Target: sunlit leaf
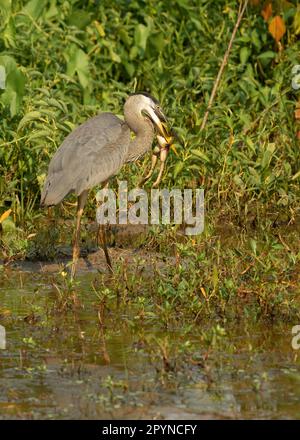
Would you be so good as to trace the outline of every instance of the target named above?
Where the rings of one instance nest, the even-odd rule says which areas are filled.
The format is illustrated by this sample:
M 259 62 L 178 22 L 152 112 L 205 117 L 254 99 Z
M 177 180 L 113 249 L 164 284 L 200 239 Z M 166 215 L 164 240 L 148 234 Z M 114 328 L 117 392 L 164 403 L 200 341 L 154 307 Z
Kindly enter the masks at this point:
M 150 28 L 142 24 L 138 24 L 138 25 L 135 30 L 135 45 L 144 51 L 146 50 L 147 41 L 149 37 L 150 33 Z
M 14 59 L 15 58 L 5 55 L 0 57 L 0 64 L 5 68 L 6 74 L 6 87 L 4 91 L 0 97 L 0 101 L 6 106 L 10 108 L 10 112 L 12 117 L 16 115 L 18 112 L 23 98 L 25 85 L 25 79 L 24 75 L 18 68 Z
M 235 175 L 233 178 L 234 183 L 241 188 L 244 188 L 245 186 L 243 181 L 239 175 Z
M 74 45 L 72 45 L 69 49 L 66 55 L 68 59 L 67 68 L 67 75 L 72 76 L 76 73 L 78 74 L 79 80 L 83 88 L 87 87 L 89 83 L 89 66 L 88 57 L 86 53 L 81 49 Z
M 241 48 L 240 53 L 240 58 L 241 64 L 246 64 L 251 53 L 251 52 L 250 48 L 249 48 L 245 46 Z
M 0 217 L 0 224 L 9 217 L 10 214 L 12 210 L 10 209 L 9 209 L 3 213 Z
M 207 162 L 211 161 L 210 160 L 208 156 L 203 152 L 199 149 L 192 149 L 191 152 L 193 155 Z
M 300 178 L 300 170 L 295 174 L 293 175 L 292 180 L 297 180 L 295 179 Z
M 300 34 L 300 9 L 298 8 L 296 13 L 294 17 L 293 26 L 295 34 L 298 35 Z
M 272 8 L 272 4 L 273 3 L 270 2 L 266 3 L 261 13 L 265 21 L 268 21 L 272 15 L 273 11 Z
M 110 54 L 112 61 L 119 63 L 121 63 L 121 59 L 119 55 L 111 49 L 110 52 Z
M 96 29 L 98 33 L 101 38 L 105 36 L 105 32 L 103 27 L 102 24 L 95 20 L 94 22 L 93 22 Z
M 181 7 L 188 10 L 190 8 L 190 4 L 188 0 L 176 0 L 176 3 Z
M 19 123 L 18 128 L 17 130 L 19 131 L 20 130 L 29 122 L 33 120 L 37 119 L 41 117 L 41 113 L 37 111 L 34 111 L 27 113 L 21 120 Z
M 90 23 L 91 19 L 91 14 L 87 12 L 84 10 L 79 9 L 74 11 L 73 11 L 71 15 L 68 17 L 68 21 L 67 21 L 69 25 L 77 27 L 79 29 L 84 29 Z
M 45 14 L 45 19 L 48 20 L 49 20 L 58 15 L 59 12 L 56 4 L 56 0 L 51 0 L 51 3 L 49 8 Z
M 5 22 L 10 16 L 11 12 L 11 7 L 12 1 L 10 0 L 0 0 L 0 13 L 4 19 Z
M 276 147 L 274 143 L 269 143 L 263 154 L 261 161 L 261 167 L 264 168 L 268 166 L 275 152 Z
M 174 178 L 176 178 L 180 173 L 184 167 L 184 163 L 180 161 L 178 161 L 175 166 L 173 174 Z
M 16 33 L 14 20 L 11 16 L 8 20 L 3 32 L 3 36 L 4 42 L 6 47 L 11 47 L 15 48 L 16 47 L 15 38 Z
M 269 24 L 269 31 L 273 37 L 276 41 L 277 42 L 279 42 L 285 33 L 286 32 L 286 28 L 285 24 L 283 20 L 280 16 L 275 16 L 271 21 Z
M 268 51 L 261 53 L 257 58 L 262 61 L 263 66 L 264 65 L 266 65 L 271 62 L 270 61 L 276 57 L 276 53 L 272 51 Z
M 23 14 L 27 15 L 34 20 L 37 20 L 42 13 L 46 6 L 47 2 L 47 0 L 30 0 L 24 7 L 21 12 Z

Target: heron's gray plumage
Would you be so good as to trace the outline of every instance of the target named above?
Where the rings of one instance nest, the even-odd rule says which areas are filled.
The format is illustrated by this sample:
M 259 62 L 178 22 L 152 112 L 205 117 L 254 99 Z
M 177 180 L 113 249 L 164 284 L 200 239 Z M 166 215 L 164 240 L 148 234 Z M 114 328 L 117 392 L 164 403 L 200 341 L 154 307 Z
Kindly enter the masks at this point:
M 102 182 L 118 171 L 121 166 L 125 161 L 126 154 L 130 140 L 130 131 L 128 126 L 121 119 L 110 113 L 103 113 L 92 118 L 79 126 L 67 136 L 62 144 L 53 157 L 50 163 L 47 178 L 41 196 L 41 204 L 47 206 L 58 204 L 68 193 L 73 192 L 78 195 L 84 190 L 91 188 L 97 184 Z M 116 144 L 120 147 L 116 149 Z
M 71 274 L 73 280 L 80 252 L 79 242 L 80 238 L 80 223 L 89 190 L 96 185 L 106 181 L 120 170 L 123 164 L 136 160 L 151 148 L 156 127 L 163 139 L 170 137 L 164 124 L 167 122 L 158 102 L 148 94 L 133 94 L 127 98 L 124 108 L 124 121 L 111 113 L 103 113 L 86 121 L 69 134 L 53 156 L 49 166 L 48 173 L 41 195 L 41 206 L 49 206 L 59 204 L 67 194 L 74 192 L 78 197 L 76 225 L 73 244 L 73 260 Z M 99 230 L 108 267 L 112 272 L 112 267 L 106 243 L 103 225 L 99 225 Z M 161 153 L 161 165 L 157 180 L 153 185 L 158 185 L 162 175 L 167 152 L 164 141 Z M 135 134 L 132 139 L 131 132 Z M 166 139 L 166 144 L 170 141 Z
M 159 103 L 149 95 L 145 94 L 133 94 L 127 99 L 124 109 L 125 122 L 111 113 L 103 113 L 88 120 L 79 126 L 67 136 L 53 157 L 50 163 L 48 173 L 41 196 L 41 206 L 47 206 L 56 205 L 67 195 L 72 192 L 78 195 L 100 183 L 105 181 L 111 176 L 118 172 L 124 163 L 136 160 L 151 148 L 154 135 L 154 127 L 150 119 L 144 117 L 143 111 L 148 105 L 156 118 L 155 106 Z M 136 134 L 135 138 L 131 139 L 131 130 Z

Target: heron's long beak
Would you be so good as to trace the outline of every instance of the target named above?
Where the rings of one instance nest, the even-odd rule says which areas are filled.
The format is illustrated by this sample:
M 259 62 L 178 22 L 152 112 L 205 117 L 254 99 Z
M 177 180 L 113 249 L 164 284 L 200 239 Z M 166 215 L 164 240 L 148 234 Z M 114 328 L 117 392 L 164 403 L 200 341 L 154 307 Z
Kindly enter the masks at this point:
M 148 108 L 150 109 L 144 110 L 146 114 L 151 120 L 157 128 L 160 135 L 162 136 L 166 139 L 170 137 L 169 127 L 168 126 L 168 122 L 165 116 L 162 111 L 156 108 Z

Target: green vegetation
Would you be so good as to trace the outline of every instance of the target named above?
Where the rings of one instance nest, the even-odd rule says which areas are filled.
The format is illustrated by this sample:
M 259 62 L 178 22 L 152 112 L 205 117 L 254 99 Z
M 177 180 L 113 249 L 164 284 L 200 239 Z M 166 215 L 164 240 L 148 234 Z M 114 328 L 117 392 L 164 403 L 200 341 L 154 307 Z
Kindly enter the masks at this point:
M 236 1 L 209 2 L 205 1 L 174 1 L 172 9 L 167 2 L 147 1 L 90 2 L 70 1 L 45 1 L 13 2 L 2 0 L 0 4 L 2 19 L 2 32 L 0 36 L 0 64 L 5 66 L 7 71 L 7 89 L 2 92 L 0 101 L 2 118 L 0 127 L 1 163 L 1 208 L 12 207 L 16 223 L 28 221 L 37 213 L 39 189 L 50 158 L 67 133 L 76 125 L 97 112 L 109 110 L 121 115 L 125 96 L 134 90 L 148 90 L 160 99 L 175 128 L 184 140 L 184 148 L 177 147 L 179 157 L 171 156 L 164 184 L 183 186 L 202 184 L 205 188 L 207 202 L 240 215 L 258 204 L 262 212 L 283 207 L 291 216 L 295 209 L 299 192 L 299 143 L 295 135 L 294 110 L 298 92 L 291 89 L 292 67 L 299 63 L 299 42 L 292 25 L 296 10 L 292 8 L 283 12 L 289 25 L 289 30 L 284 39 L 284 49 L 279 53 L 258 8 L 249 7 L 235 41 L 207 127 L 202 135 L 199 128 L 220 63 L 226 49 L 237 14 Z M 124 173 L 136 184 L 138 167 L 132 164 Z
M 184 142 L 184 146 L 176 145 L 177 154 L 170 153 L 164 184 L 173 187 L 204 187 L 207 217 L 206 236 L 184 241 L 194 256 L 192 273 L 207 263 L 212 269 L 212 279 L 200 282 L 215 295 L 217 287 L 221 298 L 237 295 L 227 271 L 217 269 L 223 261 L 236 259 L 235 250 L 218 247 L 212 252 L 219 252 L 216 265 L 216 256 L 202 251 L 203 242 L 212 240 L 217 225 L 225 222 L 250 233 L 248 250 L 237 250 L 238 261 L 247 261 L 256 273 L 252 278 L 263 282 L 259 267 L 268 272 L 265 256 L 274 249 L 280 249 L 283 254 L 278 260 L 289 261 L 289 270 L 298 264 L 298 248 L 291 250 L 290 243 L 284 244 L 272 234 L 277 226 L 297 223 L 299 204 L 300 155 L 294 111 L 298 92 L 291 87 L 293 65 L 299 63 L 299 44 L 296 27 L 299 11 L 290 3 L 276 12 L 286 21 L 287 30 L 279 50 L 261 14 L 262 5 L 248 8 L 239 30 L 205 130 L 201 133 L 200 126 L 217 72 L 237 17 L 236 2 L 175 1 L 172 9 L 166 2 L 156 2 L 118 1 L 113 6 L 108 2 L 88 2 L 87 6 L 79 1 L 46 1 L 12 2 L 2 0 L 0 4 L 2 31 L 0 38 L 0 62 L 7 70 L 7 86 L 0 96 L 2 118 L 0 126 L 1 163 L 0 206 L 2 213 L 12 208 L 12 214 L 3 222 L 2 251 L 6 258 L 54 258 L 56 242 L 70 240 L 70 225 L 67 234 L 52 220 L 52 227 L 47 231 L 47 214 L 38 208 L 40 186 L 45 176 L 49 160 L 68 132 L 88 117 L 100 111 L 110 110 L 120 115 L 126 94 L 135 90 L 148 90 L 159 98 L 174 127 Z M 166 228 L 148 239 L 149 245 L 158 249 L 178 249 L 175 232 L 170 235 Z M 129 185 L 136 185 L 141 173 L 139 163 L 123 167 L 119 177 L 129 178 Z M 73 210 L 67 207 L 53 215 L 66 219 L 73 217 Z M 94 218 L 94 202 L 91 196 L 89 218 Z M 291 261 L 283 255 L 294 251 Z M 168 283 L 176 289 L 171 275 Z M 237 263 L 233 262 L 232 272 L 237 270 Z M 141 165 L 145 167 L 149 160 L 148 156 Z M 278 272 L 275 268 L 273 275 L 277 281 Z M 265 237 L 257 246 L 258 237 Z M 220 273 L 224 284 L 220 287 Z

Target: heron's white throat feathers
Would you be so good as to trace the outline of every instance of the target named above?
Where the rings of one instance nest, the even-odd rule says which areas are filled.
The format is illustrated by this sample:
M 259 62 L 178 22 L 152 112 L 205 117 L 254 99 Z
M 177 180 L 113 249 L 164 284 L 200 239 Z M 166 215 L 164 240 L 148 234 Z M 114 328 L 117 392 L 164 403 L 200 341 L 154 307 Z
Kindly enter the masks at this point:
M 141 94 L 132 95 L 126 100 L 124 108 L 124 118 L 127 124 L 133 132 L 134 131 L 137 135 L 145 131 L 150 124 L 154 130 L 154 124 L 158 124 L 160 121 L 158 117 L 155 112 L 157 105 L 152 99 L 146 96 Z
M 130 141 L 126 162 L 130 162 L 136 160 L 150 150 L 153 142 L 155 132 L 153 122 L 148 117 L 144 115 L 144 112 L 153 114 L 154 112 L 153 108 L 156 104 L 151 99 L 143 95 L 132 95 L 127 100 L 124 107 L 124 118 L 126 123 L 129 127 L 136 135 L 134 139 Z

